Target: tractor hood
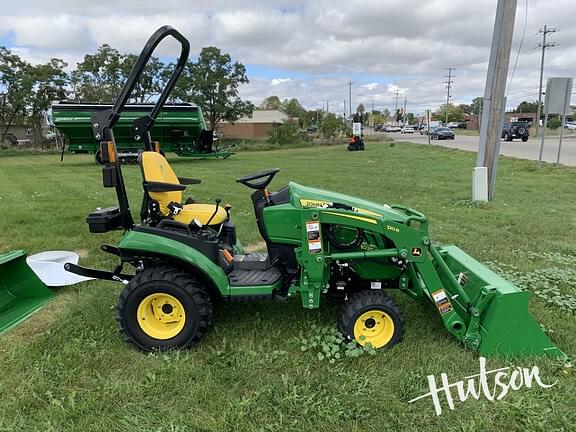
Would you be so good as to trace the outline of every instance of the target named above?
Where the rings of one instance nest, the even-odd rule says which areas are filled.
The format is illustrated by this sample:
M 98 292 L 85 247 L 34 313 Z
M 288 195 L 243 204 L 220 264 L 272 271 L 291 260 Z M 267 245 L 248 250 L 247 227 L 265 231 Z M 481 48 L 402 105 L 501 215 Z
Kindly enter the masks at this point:
M 296 207 L 308 208 L 323 207 L 327 207 L 336 204 L 340 204 L 352 207 L 356 211 L 367 215 L 384 217 L 386 219 L 395 221 L 399 223 L 406 223 L 408 220 L 408 215 L 401 211 L 397 210 L 386 204 L 380 204 L 354 197 L 330 191 L 304 186 L 294 182 L 290 182 L 289 185 L 291 204 Z

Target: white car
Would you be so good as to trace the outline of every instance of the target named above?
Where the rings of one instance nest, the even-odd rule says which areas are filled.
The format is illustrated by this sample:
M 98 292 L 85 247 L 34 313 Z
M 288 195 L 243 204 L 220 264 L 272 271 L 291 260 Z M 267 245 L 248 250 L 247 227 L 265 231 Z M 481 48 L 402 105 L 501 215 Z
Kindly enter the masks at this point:
M 576 130 L 576 123 L 570 122 L 566 122 L 565 124 L 565 128 L 571 130 Z
M 447 125 L 447 127 L 451 129 L 455 129 L 459 127 L 459 123 L 457 122 L 449 122 Z
M 401 130 L 402 129 L 398 126 L 392 126 L 394 125 L 390 126 L 389 126 L 386 131 L 389 132 L 400 132 Z
M 404 134 L 414 134 L 414 132 L 415 132 L 413 127 L 404 127 L 401 129 L 401 133 Z

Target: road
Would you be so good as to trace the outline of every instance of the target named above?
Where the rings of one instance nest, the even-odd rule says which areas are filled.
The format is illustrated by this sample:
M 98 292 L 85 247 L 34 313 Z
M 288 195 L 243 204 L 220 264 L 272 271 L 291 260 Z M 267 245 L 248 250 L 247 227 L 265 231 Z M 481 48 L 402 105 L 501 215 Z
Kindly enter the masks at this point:
M 515 140 L 511 142 L 501 141 L 500 153 L 501 155 L 530 160 L 538 160 L 540 144 L 540 139 L 532 137 L 526 142 L 519 140 Z M 468 151 L 477 152 L 479 140 L 478 136 L 457 135 L 454 140 L 432 140 L 431 144 Z M 560 164 L 570 166 L 576 166 L 576 136 L 572 135 L 563 139 Z M 543 161 L 556 162 L 559 137 L 545 138 L 543 157 Z M 405 141 L 420 144 L 428 144 L 428 140 L 426 135 L 414 134 L 388 133 L 381 133 L 391 136 L 397 141 Z M 376 132 L 373 134 L 379 134 L 382 132 Z

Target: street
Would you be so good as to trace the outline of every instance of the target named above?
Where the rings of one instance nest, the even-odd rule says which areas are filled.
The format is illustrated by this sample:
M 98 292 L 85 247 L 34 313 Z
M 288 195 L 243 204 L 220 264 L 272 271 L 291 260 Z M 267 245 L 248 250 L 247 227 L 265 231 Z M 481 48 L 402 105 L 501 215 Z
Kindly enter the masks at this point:
M 538 160 L 540 141 L 538 137 L 532 137 L 526 142 L 516 140 L 509 142 L 502 140 L 500 150 L 501 155 L 531 160 Z M 454 140 L 432 140 L 431 145 L 441 146 L 459 149 L 467 151 L 477 152 L 480 137 L 476 136 L 458 135 L 457 132 Z M 560 163 L 569 166 L 576 166 L 576 136 L 565 136 L 563 140 Z M 544 145 L 543 160 L 549 162 L 556 162 L 559 138 L 557 137 L 546 138 Z M 428 144 L 428 136 L 417 134 L 386 133 L 397 141 L 403 141 L 421 144 Z

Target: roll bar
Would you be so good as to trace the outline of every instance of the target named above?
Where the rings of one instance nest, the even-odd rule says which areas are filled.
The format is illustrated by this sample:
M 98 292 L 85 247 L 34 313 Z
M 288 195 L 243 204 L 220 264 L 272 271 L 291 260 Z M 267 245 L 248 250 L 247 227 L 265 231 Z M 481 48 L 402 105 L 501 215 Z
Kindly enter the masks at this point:
M 181 43 L 180 56 L 172 75 L 167 82 L 161 94 L 149 114 L 133 121 L 134 140 L 138 141 L 143 140 L 145 150 L 154 150 L 149 131 L 184 68 L 189 55 L 190 45 L 183 35 L 170 26 L 162 26 L 149 39 L 133 67 L 124 86 L 117 98 L 112 108 L 104 111 L 94 112 L 91 117 L 93 135 L 100 143 L 103 165 L 103 187 L 115 187 L 119 204 L 121 225 L 125 229 L 131 229 L 134 225 L 118 155 L 113 132 L 113 128 L 116 124 L 132 92 L 143 72 L 156 47 L 164 38 L 171 36 Z
M 187 39 L 179 32 L 171 26 L 163 26 L 158 29 L 149 39 L 140 54 L 130 73 L 124 86 L 111 109 L 94 113 L 91 118 L 92 122 L 93 134 L 97 140 L 110 140 L 109 130 L 114 127 L 132 92 L 157 46 L 166 37 L 171 36 L 181 43 L 181 52 L 176 67 L 151 111 L 147 116 L 136 119 L 133 123 L 134 137 L 136 141 L 144 140 L 145 150 L 152 150 L 152 146 L 149 131 L 177 81 L 186 64 L 189 55 L 190 45 Z

